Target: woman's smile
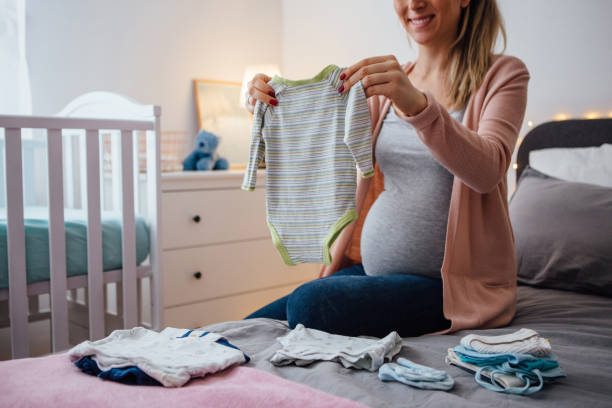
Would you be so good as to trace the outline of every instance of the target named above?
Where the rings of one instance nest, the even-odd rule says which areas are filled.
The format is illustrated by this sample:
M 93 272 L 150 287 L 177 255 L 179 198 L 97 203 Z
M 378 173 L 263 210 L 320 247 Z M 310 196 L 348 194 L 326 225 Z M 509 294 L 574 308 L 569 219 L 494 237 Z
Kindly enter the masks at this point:
M 430 15 L 426 16 L 409 19 L 409 24 L 415 28 L 417 29 L 421 29 L 427 27 L 431 21 L 432 21 L 435 16 L 436 15 Z

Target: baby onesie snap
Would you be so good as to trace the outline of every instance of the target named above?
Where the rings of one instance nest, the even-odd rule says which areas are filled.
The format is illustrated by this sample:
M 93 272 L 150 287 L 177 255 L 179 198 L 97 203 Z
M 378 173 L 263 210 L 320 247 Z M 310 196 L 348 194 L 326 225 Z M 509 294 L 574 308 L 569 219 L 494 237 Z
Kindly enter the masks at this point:
M 355 198 L 357 168 L 365 179 L 373 176 L 371 122 L 363 85 L 358 81 L 347 93 L 341 94 L 337 91 L 343 82 L 338 78 L 344 69 L 330 64 L 312 79 L 292 81 L 276 76 L 268 83 L 274 90 L 278 106 L 269 106 L 259 101 L 255 104 L 249 160 L 242 185 L 243 190 L 251 191 L 255 189 L 257 167 L 265 157 L 266 171 L 266 211 L 267 223 L 275 246 L 286 264 L 313 263 L 331 264 L 330 247 L 341 231 L 357 217 Z
M 247 356 L 221 336 L 217 334 L 195 330 L 178 329 L 169 327 L 160 332 L 149 330 L 142 327 L 137 327 L 127 330 L 115 330 L 106 338 L 96 341 L 85 341 L 69 350 L 69 359 L 87 373 L 99 376 L 100 372 L 108 372 L 102 376 L 112 380 L 141 374 L 138 370 L 111 370 L 121 368 L 136 367 L 154 380 L 167 387 L 178 387 L 183 385 L 193 377 L 201 377 L 224 369 L 235 364 L 240 364 L 250 360 Z M 135 383 L 155 383 L 142 378 Z M 87 361 L 79 362 L 85 357 L 90 357 Z
M 375 371 L 387 360 L 391 360 L 400 350 L 402 346 L 402 340 L 395 330 L 382 339 L 370 339 L 337 335 L 314 329 L 307 328 L 299 323 L 293 330 L 284 336 L 277 338 L 283 347 L 274 354 L 270 360 L 275 365 L 283 365 L 294 364 L 298 366 L 304 366 L 317 361 L 338 361 L 346 368 L 365 369 L 369 371 Z

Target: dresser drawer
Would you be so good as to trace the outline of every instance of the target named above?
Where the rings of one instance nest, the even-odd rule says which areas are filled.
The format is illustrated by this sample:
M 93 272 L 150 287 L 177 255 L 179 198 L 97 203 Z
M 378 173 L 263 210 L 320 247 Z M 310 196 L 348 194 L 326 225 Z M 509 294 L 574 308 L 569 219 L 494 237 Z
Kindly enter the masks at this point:
M 265 189 L 261 189 L 249 192 L 238 189 L 210 190 L 171 192 L 163 192 L 162 197 L 162 237 L 164 249 L 199 246 L 198 245 L 247 239 L 270 237 L 270 233 L 266 223 Z
M 240 320 L 256 310 L 271 302 L 292 292 L 300 284 L 296 284 L 259 291 L 207 301 L 182 306 L 166 308 L 164 312 L 164 325 L 172 327 L 192 329 L 219 322 Z
M 270 239 L 263 239 L 186 249 L 164 251 L 163 261 L 164 281 L 164 302 L 166 307 L 173 306 L 236 294 L 312 280 L 316 277 L 320 266 L 313 264 L 303 264 L 295 266 L 285 265 Z

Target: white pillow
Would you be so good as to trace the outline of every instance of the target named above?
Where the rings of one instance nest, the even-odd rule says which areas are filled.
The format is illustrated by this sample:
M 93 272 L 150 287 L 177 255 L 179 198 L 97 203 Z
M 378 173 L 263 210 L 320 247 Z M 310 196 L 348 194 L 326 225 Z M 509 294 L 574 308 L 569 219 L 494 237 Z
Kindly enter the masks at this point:
M 598 147 L 574 148 L 553 148 L 531 151 L 529 155 L 529 162 L 531 167 L 545 174 L 567 181 L 588 183 L 612 188 L 612 144 L 604 144 Z

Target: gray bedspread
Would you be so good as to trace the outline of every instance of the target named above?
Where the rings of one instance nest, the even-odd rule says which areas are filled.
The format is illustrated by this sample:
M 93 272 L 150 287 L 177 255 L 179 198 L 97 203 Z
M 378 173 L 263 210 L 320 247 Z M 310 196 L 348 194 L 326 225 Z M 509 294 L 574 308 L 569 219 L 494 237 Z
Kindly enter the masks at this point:
M 419 363 L 447 371 L 455 380 L 455 388 L 449 392 L 420 390 L 396 382 L 381 382 L 375 373 L 343 368 L 339 363 L 319 362 L 306 367 L 287 366 L 275 367 L 268 361 L 281 346 L 275 339 L 289 331 L 286 320 L 258 319 L 212 324 L 204 328 L 224 335 L 252 358 L 248 365 L 338 396 L 348 398 L 373 407 L 451 407 L 476 406 L 500 408 L 529 406 L 542 407 L 612 407 L 612 298 L 562 291 L 520 286 L 518 292 L 518 306 L 515 318 L 509 327 L 482 331 L 464 331 L 449 335 L 433 335 L 414 338 L 405 338 L 399 355 Z M 446 350 L 458 344 L 461 337 L 468 333 L 505 334 L 523 327 L 532 328 L 551 340 L 553 350 L 568 377 L 547 385 L 539 392 L 530 396 L 520 396 L 497 393 L 483 388 L 476 383 L 472 375 L 444 362 Z

